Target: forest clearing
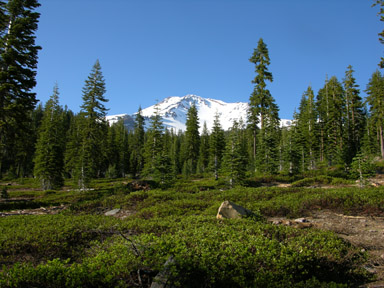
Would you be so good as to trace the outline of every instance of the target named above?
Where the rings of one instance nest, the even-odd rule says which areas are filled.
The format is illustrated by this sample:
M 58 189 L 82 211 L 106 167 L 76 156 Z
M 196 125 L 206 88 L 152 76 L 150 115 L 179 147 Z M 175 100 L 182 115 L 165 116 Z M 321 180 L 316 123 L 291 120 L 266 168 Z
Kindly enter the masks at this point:
M 260 187 L 243 187 L 229 188 L 227 181 L 202 179 L 192 181 L 180 180 L 172 187 L 164 190 L 150 186 L 155 184 L 148 182 L 145 190 L 132 191 L 132 182 L 122 179 L 94 181 L 90 190 L 81 191 L 66 185 L 61 191 L 47 191 L 39 190 L 37 181 L 28 180 L 2 184 L 2 188 L 6 187 L 9 198 L 0 200 L 1 214 L 0 222 L 1 262 L 0 287 L 149 287 L 170 257 L 174 260 L 167 281 L 175 286 L 186 287 L 379 287 L 384 283 L 384 247 L 382 242 L 384 222 L 384 186 L 359 188 L 356 184 L 347 183 L 323 187 L 321 183 L 313 183 L 306 187 L 280 187 L 254 180 L 253 184 Z M 218 207 L 224 200 L 230 200 L 254 212 L 253 216 L 240 219 L 216 219 Z M 300 227 L 294 221 L 305 222 L 306 226 Z M 376 177 L 375 182 L 380 182 L 382 178 Z M 111 216 L 105 216 L 113 209 Z

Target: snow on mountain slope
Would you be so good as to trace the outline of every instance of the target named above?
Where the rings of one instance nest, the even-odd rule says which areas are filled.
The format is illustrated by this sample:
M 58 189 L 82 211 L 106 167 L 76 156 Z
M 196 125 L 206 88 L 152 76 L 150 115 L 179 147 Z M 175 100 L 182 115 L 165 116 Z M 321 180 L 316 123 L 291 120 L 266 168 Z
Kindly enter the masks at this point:
M 180 130 L 185 131 L 186 127 L 185 124 L 188 110 L 194 103 L 198 111 L 198 115 L 200 126 L 200 130 L 201 132 L 205 121 L 209 130 L 212 128 L 215 114 L 218 113 L 221 125 L 224 130 L 228 130 L 232 125 L 234 120 L 238 121 L 242 120 L 245 124 L 247 117 L 248 103 L 241 102 L 233 103 L 227 103 L 220 100 L 211 99 L 193 95 L 185 95 L 187 96 L 180 97 L 176 96 L 167 98 L 155 105 L 149 107 L 142 110 L 142 114 L 145 118 L 149 118 L 155 114 L 155 110 L 158 109 L 158 111 L 163 120 L 163 124 L 168 128 L 176 131 Z M 124 118 L 125 114 L 115 115 L 107 116 L 107 120 L 111 123 L 115 122 L 120 118 Z M 291 126 L 291 120 L 281 119 L 281 126 Z M 147 121 L 147 127 L 150 125 Z

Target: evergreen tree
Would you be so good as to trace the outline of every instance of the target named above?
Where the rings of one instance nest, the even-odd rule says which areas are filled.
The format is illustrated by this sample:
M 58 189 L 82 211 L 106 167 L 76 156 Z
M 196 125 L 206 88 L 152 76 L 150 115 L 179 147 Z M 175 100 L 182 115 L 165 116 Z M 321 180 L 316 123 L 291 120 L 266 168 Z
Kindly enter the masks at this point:
M 210 145 L 209 141 L 210 139 L 207 127 L 206 122 L 204 122 L 203 129 L 200 141 L 200 147 L 198 165 L 198 171 L 199 173 L 203 173 L 207 170 L 209 163 L 209 159 Z
M 41 182 L 43 190 L 58 188 L 62 186 L 64 182 L 63 174 L 64 166 L 64 157 L 65 133 L 63 124 L 62 109 L 59 105 L 58 88 L 56 84 L 52 95 L 45 105 L 45 108 L 41 126 L 39 130 L 39 137 L 36 146 L 35 171 L 35 175 Z
M 118 161 L 119 165 L 118 166 L 119 172 L 118 170 L 118 175 L 124 177 L 130 172 L 130 156 L 132 152 L 129 145 L 130 141 L 130 139 L 129 141 L 130 136 L 124 124 L 123 120 L 120 120 L 114 125 L 116 130 L 116 144 L 118 151 L 119 158 Z
M 65 166 L 64 164 L 66 177 L 74 179 L 79 179 L 80 156 L 81 146 L 83 135 L 84 119 L 81 115 L 77 114 L 71 118 L 69 130 L 67 132 L 67 139 L 64 158 Z
M 210 165 L 211 169 L 214 173 L 216 181 L 217 179 L 218 181 L 218 173 L 220 169 L 221 165 L 221 162 L 223 155 L 225 147 L 225 138 L 223 129 L 222 129 L 219 117 L 219 114 L 216 112 L 214 119 L 212 130 L 212 132 L 210 136 Z
M 359 94 L 360 92 L 356 83 L 355 79 L 353 75 L 354 70 L 353 70 L 351 65 L 349 65 L 345 74 L 345 77 L 343 82 L 344 86 L 346 106 L 345 133 L 346 135 L 344 136 L 346 144 L 344 147 L 344 161 L 349 165 L 358 152 L 360 148 L 362 139 L 364 134 L 365 124 L 365 113 L 362 101 L 362 99 Z
M 314 98 L 314 93 L 310 85 L 304 93 L 300 103 L 299 110 L 295 117 L 295 127 L 291 134 L 295 134 L 295 135 L 291 142 L 297 144 L 297 147 L 294 148 L 295 152 L 299 153 L 301 158 L 300 163 L 301 163 L 299 171 L 311 170 L 315 169 L 316 163 L 316 156 L 318 149 L 318 142 L 317 117 L 316 104 Z
M 224 154 L 223 160 L 222 171 L 229 179 L 230 186 L 232 187 L 237 184 L 241 184 L 245 178 L 246 168 L 246 151 L 242 142 L 241 129 L 235 120 L 230 131 L 229 136 Z
M 369 106 L 369 111 L 371 116 L 370 120 L 372 124 L 376 129 L 376 133 L 378 141 L 380 154 L 384 160 L 384 98 L 384 78 L 381 73 L 377 70 L 372 76 L 367 86 L 366 92 L 368 96 L 366 100 Z
M 157 157 L 162 154 L 163 148 L 163 132 L 164 128 L 161 117 L 159 113 L 159 108 L 156 104 L 155 113 L 151 118 L 149 131 L 148 129 L 147 133 L 147 137 L 144 148 L 144 157 L 145 163 L 143 171 L 144 175 L 153 177 L 156 171 L 159 158 Z
M 181 156 L 182 138 L 184 135 L 180 129 L 178 133 L 179 134 L 175 134 L 172 129 L 171 138 L 172 144 L 171 149 L 170 156 L 171 154 L 172 171 L 174 172 L 175 176 L 179 174 L 181 174 L 182 170 Z
M 317 98 L 317 103 L 319 116 L 320 134 L 320 161 L 327 161 L 329 167 L 330 166 L 343 163 L 343 153 L 344 145 L 343 140 L 345 117 L 345 100 L 343 87 L 336 77 L 334 75 L 328 82 L 327 78 L 324 88 L 320 89 Z
M 16 0 L 9 0 L 8 2 L 0 1 L 0 114 L 0 178 L 3 171 L 11 166 L 19 163 L 15 163 L 17 159 L 11 158 L 26 152 L 14 150 L 19 148 L 24 149 L 26 140 L 30 139 L 30 131 L 31 113 L 37 102 L 35 93 L 31 92 L 36 84 L 35 78 L 36 73 L 38 49 L 42 49 L 35 44 L 35 38 L 34 34 L 37 29 L 38 21 L 40 14 L 34 11 L 40 4 L 35 0 L 24 1 Z M 22 155 L 19 160 L 26 159 Z
M 156 168 L 154 171 L 154 179 L 160 183 L 160 188 L 167 188 L 170 184 L 175 175 L 173 168 L 171 154 L 171 140 L 172 142 L 171 134 L 168 129 L 165 129 L 165 133 L 163 135 L 163 148 L 160 154 L 156 154 Z
M 185 150 L 186 154 L 184 159 L 189 167 L 187 175 L 196 173 L 197 163 L 199 156 L 200 144 L 199 125 L 199 121 L 196 106 L 193 104 L 189 109 L 187 113 L 186 128 L 185 137 L 186 135 Z
M 384 1 L 382 0 L 375 0 L 375 2 L 372 6 L 380 5 L 380 9 L 378 15 L 380 15 L 380 21 L 384 22 Z M 383 44 L 384 44 L 384 30 L 378 34 L 379 36 L 379 42 Z M 380 68 L 384 68 L 384 58 L 382 57 L 381 56 L 381 60 L 379 64 Z
M 142 110 L 140 106 L 135 116 L 135 121 L 133 135 L 132 148 L 132 152 L 130 157 L 130 161 L 131 171 L 134 178 L 139 174 L 140 174 L 143 169 L 144 165 L 144 161 L 143 152 L 145 139 L 144 122 L 144 118 L 142 115 Z
M 104 103 L 109 101 L 103 96 L 106 92 L 105 81 L 101 71 L 101 67 L 99 61 L 97 60 L 93 67 L 91 72 L 86 81 L 83 90 L 83 104 L 81 107 L 81 114 L 84 118 L 84 126 L 82 132 L 82 142 L 80 148 L 80 152 L 79 181 L 79 185 L 83 190 L 90 179 L 101 176 L 105 159 L 105 151 L 103 151 L 104 142 L 107 137 L 107 124 L 105 118 L 107 109 L 105 108 Z
M 270 65 L 270 60 L 268 50 L 266 45 L 261 38 L 258 43 L 258 45 L 249 61 L 255 64 L 255 69 L 256 75 L 252 83 L 256 84 L 253 92 L 250 98 L 250 107 L 248 113 L 248 123 L 250 128 L 253 132 L 253 156 L 259 171 L 260 172 L 274 173 L 277 171 L 278 161 L 279 125 L 278 107 L 269 91 L 266 87 L 266 81 L 273 81 L 272 73 L 268 71 L 268 65 Z M 260 131 L 258 131 L 258 125 L 260 125 Z

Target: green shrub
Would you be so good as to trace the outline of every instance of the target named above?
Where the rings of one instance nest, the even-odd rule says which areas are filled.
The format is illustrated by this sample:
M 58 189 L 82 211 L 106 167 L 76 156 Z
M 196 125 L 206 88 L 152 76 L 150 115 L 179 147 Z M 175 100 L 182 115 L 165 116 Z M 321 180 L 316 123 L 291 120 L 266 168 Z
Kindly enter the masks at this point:
M 8 190 L 7 192 L 7 187 L 5 186 L 3 186 L 1 190 L 1 195 L 0 195 L 2 199 L 8 199 L 9 197 Z

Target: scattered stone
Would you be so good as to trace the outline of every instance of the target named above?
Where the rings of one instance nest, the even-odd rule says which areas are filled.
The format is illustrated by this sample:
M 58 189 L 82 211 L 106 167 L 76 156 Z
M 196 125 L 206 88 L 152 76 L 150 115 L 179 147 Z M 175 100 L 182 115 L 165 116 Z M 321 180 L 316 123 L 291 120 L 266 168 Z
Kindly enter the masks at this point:
M 297 218 L 299 219 L 295 219 L 294 222 L 299 223 L 306 223 L 311 222 L 305 218 Z
M 273 220 L 272 223 L 274 225 L 278 225 L 282 224 L 282 220 Z
M 171 274 L 171 268 L 176 262 L 172 256 L 170 256 L 165 263 L 164 266 L 163 270 L 158 273 L 153 280 L 152 284 L 151 284 L 150 288 L 170 288 L 175 287 L 169 282 L 169 278 Z
M 378 271 L 374 268 L 370 266 L 366 265 L 362 267 L 368 272 L 372 274 L 376 274 L 377 272 Z
M 216 218 L 219 219 L 227 218 L 230 219 L 235 219 L 240 218 L 244 216 L 248 216 L 252 214 L 254 214 L 249 210 L 245 209 L 245 208 L 234 203 L 229 201 L 224 201 L 219 208 Z
M 116 209 L 114 209 L 109 211 L 104 214 L 106 216 L 113 216 L 120 212 L 120 209 L 118 208 Z

